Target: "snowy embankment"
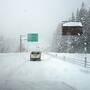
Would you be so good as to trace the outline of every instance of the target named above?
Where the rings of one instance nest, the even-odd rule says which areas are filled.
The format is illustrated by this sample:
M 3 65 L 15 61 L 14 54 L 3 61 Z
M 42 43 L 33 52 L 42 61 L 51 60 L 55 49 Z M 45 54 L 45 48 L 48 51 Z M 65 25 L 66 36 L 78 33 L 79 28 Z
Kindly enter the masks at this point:
M 86 54 L 74 53 L 47 53 L 53 57 L 55 57 L 59 59 L 61 59 L 65 61 L 73 63 L 84 67 L 90 68 L 90 54 Z
M 51 56 L 51 52 L 50 55 L 46 54 L 42 54 L 42 61 L 30 61 L 29 58 L 29 53 L 20 53 L 22 54 L 16 53 L 10 53 L 8 54 L 0 54 L 0 90 L 90 90 L 90 85 L 89 87 L 90 79 L 90 73 L 89 68 L 85 68 L 78 65 L 67 62 L 61 59 L 64 59 L 62 58 L 58 58 Z M 63 54 L 62 53 L 62 57 L 64 55 L 66 56 L 66 54 Z M 61 55 L 61 54 L 59 54 L 57 55 Z M 54 52 L 53 55 L 55 54 Z M 80 57 L 82 57 L 81 55 Z M 68 55 L 69 57 L 69 54 Z M 88 56 L 89 58 L 89 55 Z

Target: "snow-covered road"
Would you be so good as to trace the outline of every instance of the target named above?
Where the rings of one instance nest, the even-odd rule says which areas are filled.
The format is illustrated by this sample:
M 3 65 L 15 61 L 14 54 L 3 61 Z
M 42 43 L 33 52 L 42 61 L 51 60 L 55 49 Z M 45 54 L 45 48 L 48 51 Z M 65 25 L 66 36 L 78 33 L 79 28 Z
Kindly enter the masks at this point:
M 89 72 L 88 74 L 81 71 L 81 70 L 85 70 L 83 68 L 73 64 L 60 60 L 56 58 L 51 57 L 50 55 L 42 54 L 42 61 L 30 61 L 29 58 L 29 53 L 11 53 L 7 54 L 0 54 L 0 90 L 90 90 L 90 87 L 88 82 L 90 82 L 86 80 L 90 80 L 90 76 Z

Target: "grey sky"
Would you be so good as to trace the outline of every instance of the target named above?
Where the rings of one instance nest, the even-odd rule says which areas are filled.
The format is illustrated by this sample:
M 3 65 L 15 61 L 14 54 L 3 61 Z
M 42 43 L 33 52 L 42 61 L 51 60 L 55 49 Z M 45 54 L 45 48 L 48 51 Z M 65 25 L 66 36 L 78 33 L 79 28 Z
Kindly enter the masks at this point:
M 13 36 L 21 34 L 24 34 L 30 32 L 39 32 L 41 36 L 45 37 L 46 38 L 50 37 L 50 35 L 56 28 L 56 27 L 60 21 L 65 20 L 71 15 L 72 11 L 74 11 L 78 8 L 80 8 L 82 0 L 5 0 L 0 0 L 0 32 L 2 32 L 2 33 L 7 35 L 8 36 Z M 86 4 L 88 8 L 90 4 L 90 0 L 83 0 Z

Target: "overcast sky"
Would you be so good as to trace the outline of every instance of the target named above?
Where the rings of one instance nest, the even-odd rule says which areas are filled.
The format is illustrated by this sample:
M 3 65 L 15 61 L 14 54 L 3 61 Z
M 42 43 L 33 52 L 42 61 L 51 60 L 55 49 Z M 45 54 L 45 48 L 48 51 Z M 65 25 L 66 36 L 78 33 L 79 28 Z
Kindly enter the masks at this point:
M 71 15 L 72 11 L 76 11 L 76 9 L 81 7 L 81 4 L 82 0 L 0 0 L 0 33 L 2 33 L 6 35 L 7 36 L 16 36 L 20 34 L 24 34 L 32 32 L 39 32 L 42 38 L 43 35 L 43 37 L 48 38 L 50 35 L 55 30 L 57 26 L 60 21 L 65 20 Z M 90 4 L 90 0 L 83 0 L 85 3 L 88 8 Z

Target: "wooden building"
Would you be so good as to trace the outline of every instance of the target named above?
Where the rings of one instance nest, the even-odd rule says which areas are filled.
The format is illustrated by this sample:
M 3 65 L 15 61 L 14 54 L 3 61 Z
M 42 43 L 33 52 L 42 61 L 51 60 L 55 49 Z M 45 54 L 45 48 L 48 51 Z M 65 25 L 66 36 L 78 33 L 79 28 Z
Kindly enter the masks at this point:
M 63 23 L 62 28 L 62 35 L 81 35 L 83 33 L 82 30 L 82 26 L 81 22 L 65 22 L 67 23 Z

